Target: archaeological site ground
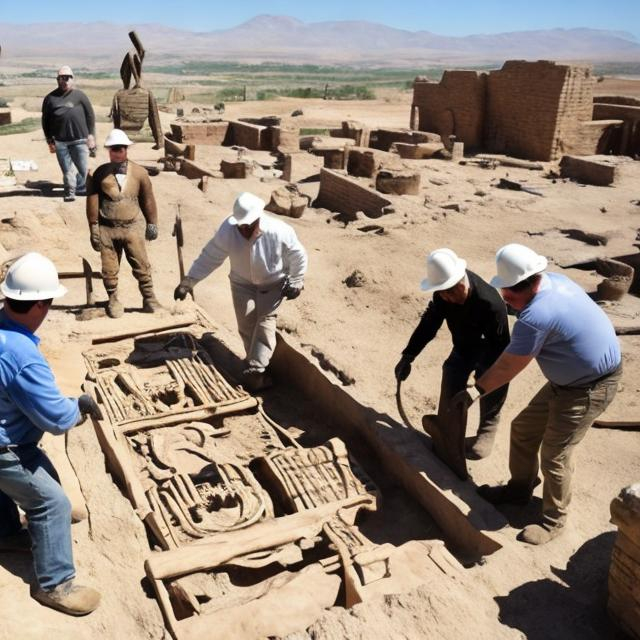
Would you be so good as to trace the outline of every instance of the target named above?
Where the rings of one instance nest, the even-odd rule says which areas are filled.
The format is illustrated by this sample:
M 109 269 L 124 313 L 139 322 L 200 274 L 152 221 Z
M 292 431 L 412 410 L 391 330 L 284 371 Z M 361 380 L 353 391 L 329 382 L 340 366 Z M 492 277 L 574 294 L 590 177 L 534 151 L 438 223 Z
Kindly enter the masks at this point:
M 39 122 L 42 97 L 55 87 L 52 60 L 0 61 L 0 265 L 3 274 L 16 256 L 37 250 L 54 260 L 70 293 L 56 302 L 40 332 L 42 348 L 65 394 L 91 393 L 102 409 L 102 420 L 87 421 L 64 437 L 44 437 L 43 446 L 54 461 L 73 505 L 74 555 L 80 579 L 103 593 L 100 609 L 81 619 L 41 607 L 29 594 L 31 556 L 0 554 L 0 639 L 155 639 L 479 639 L 586 640 L 640 636 L 640 496 L 627 488 L 639 482 L 640 399 L 640 78 L 605 73 L 587 64 L 513 60 L 487 68 L 365 72 L 286 68 L 232 69 L 153 67 L 135 34 L 121 72 L 77 66 L 77 86 L 89 96 L 96 110 L 98 150 L 89 170 L 107 161 L 103 141 L 116 122 L 135 140 L 129 156 L 148 170 L 159 207 L 159 239 L 147 244 L 161 311 L 145 314 L 128 264 L 121 270 L 122 319 L 107 318 L 99 255 L 91 249 L 83 197 L 65 204 L 56 156 L 49 154 Z M 421 417 L 437 411 L 442 363 L 452 347 L 446 326 L 416 360 L 410 377 L 398 389 L 393 369 L 430 298 L 419 290 L 428 252 L 441 246 L 453 249 L 486 281 L 494 275 L 496 249 L 510 242 L 523 243 L 549 259 L 549 268 L 575 279 L 607 312 L 622 345 L 624 373 L 616 399 L 579 446 L 567 532 L 542 547 L 528 546 L 515 537 L 541 513 L 541 486 L 528 506 L 495 508 L 475 493 L 479 485 L 508 479 L 509 424 L 545 380 L 534 363 L 511 384 L 492 456 L 476 461 L 449 457 L 438 434 L 424 432 Z M 268 214 L 290 223 L 310 256 L 303 295 L 283 303 L 278 316 L 278 344 L 270 368 L 275 386 L 253 395 L 241 385 L 242 344 L 236 327 L 226 265 L 196 287 L 193 300 L 172 300 L 180 278 L 175 231 L 176 214 L 181 217 L 184 263 L 187 270 L 244 190 L 265 199 Z M 471 443 L 479 415 L 475 406 L 469 413 L 466 439 Z

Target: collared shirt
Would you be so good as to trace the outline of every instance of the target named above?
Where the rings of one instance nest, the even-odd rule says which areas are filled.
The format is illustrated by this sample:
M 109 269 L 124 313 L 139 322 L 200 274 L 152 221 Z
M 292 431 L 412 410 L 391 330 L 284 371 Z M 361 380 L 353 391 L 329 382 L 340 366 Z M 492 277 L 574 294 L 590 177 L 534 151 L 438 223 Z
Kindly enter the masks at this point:
M 268 286 L 284 280 L 287 275 L 291 284 L 301 287 L 307 266 L 307 253 L 299 241 L 292 227 L 280 220 L 261 213 L 258 232 L 248 240 L 241 235 L 236 225 L 230 224 L 228 217 L 222 224 L 214 236 L 205 246 L 189 270 L 188 277 L 196 281 L 202 280 L 220 266 L 228 256 L 230 263 L 230 280 L 235 283 Z
M 556 273 L 544 273 L 538 291 L 526 307 L 521 311 L 514 327 L 511 341 L 506 351 L 515 355 L 529 355 L 535 357 L 545 377 L 553 383 L 563 386 L 584 385 L 614 371 L 621 363 L 620 345 L 611 322 L 604 312 L 586 293 L 582 288 L 564 275 Z
M 0 446 L 15 445 L 38 442 L 45 431 L 55 434 L 63 433 L 75 425 L 80 417 L 77 399 L 68 398 L 62 395 L 57 386 L 53 373 L 38 347 L 39 339 L 24 326 L 8 318 L 4 311 L 0 309 Z
M 464 357 L 485 358 L 495 361 L 509 343 L 509 329 L 506 308 L 498 292 L 475 273 L 466 270 L 470 286 L 468 297 L 462 305 L 445 301 L 436 291 L 402 354 L 415 358 L 434 337 L 445 320 L 451 333 L 454 349 Z

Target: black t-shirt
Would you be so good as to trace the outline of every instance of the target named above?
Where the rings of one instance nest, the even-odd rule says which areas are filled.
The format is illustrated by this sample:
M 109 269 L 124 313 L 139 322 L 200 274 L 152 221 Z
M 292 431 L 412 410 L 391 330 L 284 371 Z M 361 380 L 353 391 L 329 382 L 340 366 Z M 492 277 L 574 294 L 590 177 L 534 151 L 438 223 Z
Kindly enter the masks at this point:
M 435 292 L 409 342 L 402 354 L 415 358 L 434 337 L 445 320 L 451 333 L 454 349 L 463 356 L 477 358 L 488 358 L 495 360 L 509 343 L 510 339 L 506 307 L 498 291 L 473 272 L 466 270 L 470 285 L 469 295 L 463 305 L 446 302 L 439 293 Z

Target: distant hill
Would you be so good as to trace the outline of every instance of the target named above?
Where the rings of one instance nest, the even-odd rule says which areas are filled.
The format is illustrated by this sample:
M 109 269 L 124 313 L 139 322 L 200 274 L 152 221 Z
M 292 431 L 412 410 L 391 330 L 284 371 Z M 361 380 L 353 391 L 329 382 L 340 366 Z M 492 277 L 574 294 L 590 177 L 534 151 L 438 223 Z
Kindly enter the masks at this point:
M 535 59 L 640 62 L 640 42 L 630 33 L 582 28 L 529 31 L 459 37 L 442 36 L 426 31 L 408 31 L 366 21 L 340 21 L 305 23 L 292 17 L 261 15 L 230 29 L 198 33 L 156 24 L 125 25 L 104 22 L 11 24 L 0 22 L 0 45 L 2 49 L 2 64 L 11 64 L 11 60 L 43 59 L 88 62 L 97 67 L 111 67 L 120 60 L 130 45 L 126 32 L 136 29 L 147 50 L 149 64 L 199 59 L 252 63 L 270 61 L 287 63 L 344 64 L 359 66 L 422 66 L 430 64 L 467 64 L 498 63 L 508 59 Z

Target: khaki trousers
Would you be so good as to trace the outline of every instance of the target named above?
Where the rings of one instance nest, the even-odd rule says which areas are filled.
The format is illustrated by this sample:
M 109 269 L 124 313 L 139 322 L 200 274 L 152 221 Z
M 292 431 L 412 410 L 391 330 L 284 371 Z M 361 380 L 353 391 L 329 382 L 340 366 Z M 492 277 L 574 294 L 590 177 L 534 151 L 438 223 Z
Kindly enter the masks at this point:
M 605 378 L 588 385 L 577 387 L 564 387 L 547 382 L 526 407 L 512 422 L 509 463 L 512 484 L 527 489 L 533 488 L 540 468 L 544 479 L 543 490 L 543 522 L 550 526 L 563 526 L 567 516 L 567 509 L 571 499 L 571 481 L 574 469 L 573 454 L 576 446 L 584 437 L 588 429 L 610 404 L 616 394 L 622 371 L 622 366 Z M 540 451 L 540 464 L 537 458 Z
M 231 282 L 231 291 L 239 332 L 245 348 L 247 368 L 262 372 L 268 365 L 276 345 L 276 328 L 277 310 L 282 300 L 282 282 L 272 285 L 268 288 Z
M 105 225 L 99 224 L 101 247 L 102 275 L 106 292 L 110 295 L 116 292 L 118 284 L 118 278 L 121 258 L 123 251 L 131 267 L 134 276 L 138 281 L 139 289 L 144 298 L 154 297 L 151 269 L 146 250 L 143 224 L 137 222 L 127 226 L 110 227 Z

